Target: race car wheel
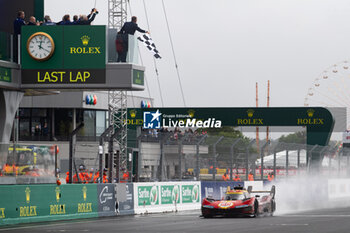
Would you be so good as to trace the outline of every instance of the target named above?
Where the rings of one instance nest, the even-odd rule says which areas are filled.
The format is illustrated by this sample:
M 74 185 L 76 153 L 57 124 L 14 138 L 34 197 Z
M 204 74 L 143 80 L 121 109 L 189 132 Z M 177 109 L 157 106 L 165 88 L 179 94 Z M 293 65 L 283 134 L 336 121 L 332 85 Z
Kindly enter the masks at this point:
M 258 217 L 259 215 L 259 204 L 257 200 L 255 200 L 254 205 L 254 216 L 252 217 Z
M 203 214 L 203 217 L 206 218 L 212 218 L 214 216 L 210 214 Z
M 213 215 L 210 211 L 206 210 L 203 210 L 202 208 L 202 216 L 205 218 L 212 218 L 213 216 Z
M 271 209 L 270 216 L 273 216 L 273 212 L 274 213 L 276 208 L 276 204 L 274 200 L 272 200 L 271 203 Z

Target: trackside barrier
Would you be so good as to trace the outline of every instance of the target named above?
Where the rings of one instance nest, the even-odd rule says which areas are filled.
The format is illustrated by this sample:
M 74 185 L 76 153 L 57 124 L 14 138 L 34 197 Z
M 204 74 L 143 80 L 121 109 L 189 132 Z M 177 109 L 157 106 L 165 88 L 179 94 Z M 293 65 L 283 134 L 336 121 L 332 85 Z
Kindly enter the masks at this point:
M 80 184 L 69 184 L 59 186 L 55 185 L 4 185 L 0 186 L 0 225 L 24 223 L 70 219 L 86 218 L 115 215 L 114 185 Z
M 113 184 L 97 184 L 98 213 L 98 216 L 112 216 L 116 215 L 116 206 L 115 189 L 115 185 Z
M 183 210 L 192 210 L 201 208 L 201 182 L 157 182 L 155 183 L 134 183 L 134 200 L 135 214 L 149 213 L 166 212 L 176 211 Z
M 328 199 L 330 200 L 343 199 L 347 198 L 348 200 L 350 197 L 350 179 L 329 179 L 328 182 Z
M 134 213 L 134 190 L 132 182 L 127 184 L 121 185 L 121 186 L 117 184 L 116 187 L 116 193 L 117 199 L 118 205 L 117 203 L 119 215 L 133 215 Z

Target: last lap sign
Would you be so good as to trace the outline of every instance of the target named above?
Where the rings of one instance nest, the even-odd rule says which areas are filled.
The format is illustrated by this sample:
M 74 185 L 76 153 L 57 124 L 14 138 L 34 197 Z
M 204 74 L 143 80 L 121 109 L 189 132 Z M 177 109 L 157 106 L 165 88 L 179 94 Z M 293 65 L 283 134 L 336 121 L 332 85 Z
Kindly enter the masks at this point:
M 41 26 L 43 27 L 23 27 L 21 39 L 21 55 L 22 77 L 22 84 L 31 84 L 40 87 L 64 84 L 80 85 L 87 84 L 105 84 L 106 80 L 106 31 L 105 26 L 71 26 L 49 27 Z M 44 56 L 50 54 L 50 56 Z

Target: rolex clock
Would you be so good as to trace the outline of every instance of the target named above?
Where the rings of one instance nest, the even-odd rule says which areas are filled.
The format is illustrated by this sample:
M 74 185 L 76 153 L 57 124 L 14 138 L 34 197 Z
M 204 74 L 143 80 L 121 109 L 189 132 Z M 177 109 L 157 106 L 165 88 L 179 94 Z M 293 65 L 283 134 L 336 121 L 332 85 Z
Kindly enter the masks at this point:
M 49 34 L 42 32 L 37 32 L 30 36 L 27 42 L 27 51 L 30 56 L 35 60 L 40 61 L 45 61 L 49 59 L 53 54 L 55 49 L 55 45 L 53 40 L 51 36 Z

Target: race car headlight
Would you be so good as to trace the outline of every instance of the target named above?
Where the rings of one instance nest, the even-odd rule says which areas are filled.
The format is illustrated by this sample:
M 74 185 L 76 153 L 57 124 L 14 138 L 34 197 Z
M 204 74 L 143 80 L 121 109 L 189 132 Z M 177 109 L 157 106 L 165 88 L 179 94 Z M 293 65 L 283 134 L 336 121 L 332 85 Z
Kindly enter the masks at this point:
M 204 208 L 214 208 L 214 206 L 207 205 L 203 205 Z
M 241 205 L 239 206 L 234 207 L 236 208 L 245 208 L 250 206 L 248 205 Z

